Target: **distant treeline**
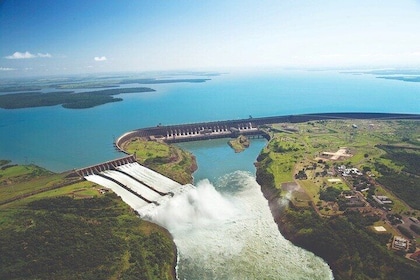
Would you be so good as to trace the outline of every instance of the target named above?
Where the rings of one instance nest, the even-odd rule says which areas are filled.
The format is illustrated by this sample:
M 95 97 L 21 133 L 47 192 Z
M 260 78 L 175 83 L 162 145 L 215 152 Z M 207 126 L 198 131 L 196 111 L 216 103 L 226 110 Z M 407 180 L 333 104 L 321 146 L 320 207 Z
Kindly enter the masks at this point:
M 133 83 L 144 84 L 156 84 L 175 83 L 202 83 L 207 81 L 211 79 L 206 79 L 198 78 L 200 79 L 194 78 L 196 79 L 125 79 L 118 83 L 123 84 L 129 84 Z
M 392 80 L 397 80 L 407 82 L 420 82 L 420 77 L 418 76 L 380 76 L 376 78 Z
M 79 109 L 95 107 L 96 106 L 112 102 L 122 101 L 122 99 L 113 97 L 115 95 L 127 93 L 152 92 L 156 90 L 146 87 L 138 87 L 134 88 L 119 88 L 85 92 L 75 93 L 73 91 L 51 92 L 47 93 L 35 92 L 30 92 L 11 94 L 0 95 L 0 107 L 6 109 L 12 109 L 36 107 L 51 106 L 61 105 L 65 108 Z
M 42 87 L 38 86 L 7 86 L 9 87 L 4 87 L 0 88 L 0 93 L 14 92 L 25 91 L 37 91 L 42 89 Z

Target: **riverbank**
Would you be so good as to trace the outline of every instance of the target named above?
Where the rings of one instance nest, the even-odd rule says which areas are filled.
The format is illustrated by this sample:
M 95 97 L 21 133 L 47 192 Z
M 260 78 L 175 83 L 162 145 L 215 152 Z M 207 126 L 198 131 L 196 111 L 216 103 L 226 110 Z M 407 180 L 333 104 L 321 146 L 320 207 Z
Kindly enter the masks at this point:
M 420 157 L 411 147 L 420 145 L 417 135 L 419 128 L 419 121 L 381 121 L 341 120 L 337 121 L 322 121 L 297 124 L 294 132 L 284 131 L 281 124 L 268 127 L 274 137 L 260 154 L 257 160 L 257 181 L 269 203 L 272 214 L 282 234 L 296 245 L 311 251 L 325 260 L 330 266 L 336 279 L 354 279 L 358 278 L 369 279 L 411 279 L 420 273 L 420 265 L 401 257 L 405 252 L 388 250 L 387 244 L 393 234 L 402 235 L 391 227 L 387 227 L 386 233 L 378 233 L 373 230 L 373 224 L 380 220 L 382 211 L 373 207 L 360 209 L 352 206 L 343 207 L 345 200 L 337 196 L 326 202 L 322 195 L 336 188 L 340 195 L 350 184 L 348 179 L 339 191 L 341 185 L 334 185 L 338 178 L 333 172 L 333 167 L 342 165 L 353 166 L 377 176 L 381 175 L 379 167 L 383 165 L 389 166 L 387 170 L 401 170 L 402 162 L 387 155 L 377 144 L 385 142 L 400 143 L 404 147 L 408 145 L 410 149 L 399 151 L 399 157 L 410 153 L 411 161 L 418 162 Z M 384 187 L 372 186 L 373 193 L 385 194 L 392 199 L 394 211 L 419 216 L 419 210 L 402 204 L 399 197 L 404 197 L 403 192 L 396 197 Z M 316 159 L 322 152 L 336 149 L 345 145 L 353 157 L 344 157 L 335 161 L 327 158 L 322 160 Z M 413 172 L 409 162 L 404 166 Z M 294 188 L 283 187 L 285 182 L 293 182 L 286 185 Z M 383 161 L 386 157 L 392 161 Z M 369 198 L 366 189 L 364 195 Z M 411 189 L 408 184 L 405 189 Z

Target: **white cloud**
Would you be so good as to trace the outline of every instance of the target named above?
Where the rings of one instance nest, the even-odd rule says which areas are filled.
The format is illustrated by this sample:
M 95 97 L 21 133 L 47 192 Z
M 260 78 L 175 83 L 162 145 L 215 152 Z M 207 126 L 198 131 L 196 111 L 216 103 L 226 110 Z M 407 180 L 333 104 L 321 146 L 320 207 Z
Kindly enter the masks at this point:
M 27 51 L 25 53 L 17 52 L 16 52 L 13 54 L 5 57 L 5 58 L 10 59 L 27 59 L 36 57 L 36 56 Z
M 17 69 L 6 67 L 0 67 L 0 71 L 13 71 Z
M 108 59 L 104 56 L 100 56 L 102 57 L 94 57 L 94 60 L 97 61 L 105 61 Z
M 40 58 L 51 58 L 52 56 L 51 54 L 47 53 L 41 53 L 33 54 L 27 51 L 23 53 L 21 52 L 16 52 L 11 55 L 4 57 L 7 59 L 27 59 L 39 57 Z

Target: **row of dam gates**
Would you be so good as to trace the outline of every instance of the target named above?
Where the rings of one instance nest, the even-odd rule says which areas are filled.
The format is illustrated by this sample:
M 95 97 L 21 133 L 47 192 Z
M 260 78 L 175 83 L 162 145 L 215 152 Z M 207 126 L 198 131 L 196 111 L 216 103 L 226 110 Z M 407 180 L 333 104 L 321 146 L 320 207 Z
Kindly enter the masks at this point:
M 121 197 L 123 201 L 136 210 L 141 217 L 151 208 L 158 206 L 173 197 L 194 188 L 192 184 L 182 185 L 174 181 L 159 173 L 140 165 L 133 154 L 125 157 L 76 170 L 75 171 L 79 176 L 83 177 L 87 180 L 95 183 L 111 190 Z
M 339 119 L 379 119 L 383 120 L 404 119 L 420 120 L 420 114 L 395 114 L 373 113 L 328 113 L 326 114 L 312 114 L 257 118 L 201 123 L 153 127 L 140 129 L 125 133 L 115 141 L 115 145 L 120 151 L 125 152 L 122 148 L 123 143 L 137 137 L 142 137 L 152 140 L 156 140 L 171 143 L 209 139 L 233 137 L 241 135 L 269 137 L 260 128 L 264 125 L 275 123 L 295 123 L 318 120 Z M 174 196 L 195 188 L 192 184 L 183 185 L 139 164 L 134 154 L 128 156 L 75 170 L 79 176 L 112 190 L 143 217 L 149 210 L 167 201 Z
M 384 120 L 401 119 L 420 119 L 420 115 L 416 114 L 399 114 L 377 113 L 326 113 L 322 114 L 307 114 L 252 118 L 251 116 L 247 119 L 229 120 L 221 121 L 174 125 L 159 125 L 155 127 L 142 128 L 128 132 L 119 137 L 114 143 L 117 149 L 124 152 L 122 146 L 127 141 L 136 137 L 141 137 L 153 140 L 163 141 L 167 143 L 172 143 L 231 137 L 235 137 L 241 134 L 249 136 L 262 136 L 267 138 L 270 137 L 259 128 L 274 123 L 298 123 L 310 121 L 338 119 L 380 119 Z

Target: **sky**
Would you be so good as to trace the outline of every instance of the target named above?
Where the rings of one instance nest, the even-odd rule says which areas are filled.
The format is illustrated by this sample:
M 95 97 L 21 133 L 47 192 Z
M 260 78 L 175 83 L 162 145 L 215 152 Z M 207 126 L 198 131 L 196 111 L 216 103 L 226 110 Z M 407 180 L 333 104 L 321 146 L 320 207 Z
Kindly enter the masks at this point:
M 210 0 L 202 1 L 180 0 L 76 0 L 68 1 L 46 0 L 0 0 L 0 76 L 13 76 L 131 71 L 182 70 L 217 70 L 227 68 L 289 67 L 300 68 L 336 67 L 349 68 L 420 67 L 420 0 L 261 0 L 257 1 L 243 0 Z

